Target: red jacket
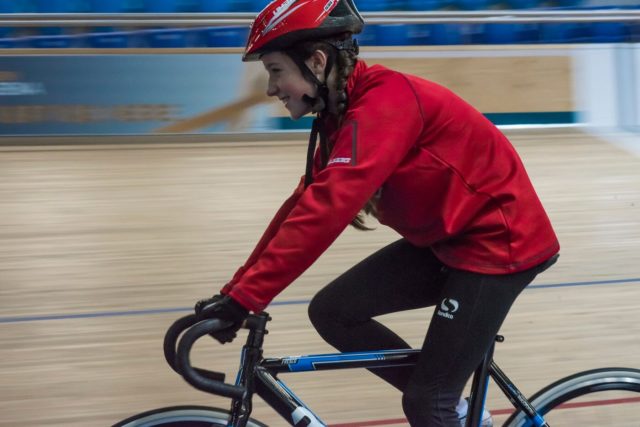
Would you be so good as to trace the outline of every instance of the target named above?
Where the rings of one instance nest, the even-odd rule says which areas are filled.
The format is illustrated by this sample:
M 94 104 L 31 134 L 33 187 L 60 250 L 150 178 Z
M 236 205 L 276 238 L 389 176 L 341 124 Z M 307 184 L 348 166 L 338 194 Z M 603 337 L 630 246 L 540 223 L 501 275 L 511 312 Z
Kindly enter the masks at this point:
M 304 190 L 301 184 L 278 212 L 250 257 L 223 290 L 248 309 L 258 312 L 264 309 L 274 297 L 303 273 L 333 242 L 374 194 L 377 198 L 378 221 L 392 228 L 414 245 L 431 248 L 442 262 L 451 267 L 486 274 L 504 274 L 517 272 L 536 266 L 558 252 L 559 244 L 548 218 L 536 194 L 519 157 L 506 137 L 478 111 L 447 89 L 427 80 L 393 71 L 378 65 L 370 67 L 360 60 L 349 79 L 347 87 L 349 105 L 340 128 L 325 119 L 331 151 L 327 167 L 321 170 L 317 153 L 313 184 Z

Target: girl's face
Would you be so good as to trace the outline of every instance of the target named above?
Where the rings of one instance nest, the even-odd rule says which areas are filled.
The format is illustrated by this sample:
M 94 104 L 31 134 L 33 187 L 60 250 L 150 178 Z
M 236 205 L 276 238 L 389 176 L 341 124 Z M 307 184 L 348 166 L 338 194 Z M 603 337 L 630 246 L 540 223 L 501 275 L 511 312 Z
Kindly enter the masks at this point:
M 314 84 L 305 79 L 295 62 L 288 55 L 277 51 L 264 54 L 261 58 L 263 64 L 269 75 L 267 93 L 268 96 L 276 96 L 281 100 L 293 119 L 295 120 L 311 112 L 311 106 L 303 100 L 303 95 L 307 95 L 315 98 L 317 90 Z

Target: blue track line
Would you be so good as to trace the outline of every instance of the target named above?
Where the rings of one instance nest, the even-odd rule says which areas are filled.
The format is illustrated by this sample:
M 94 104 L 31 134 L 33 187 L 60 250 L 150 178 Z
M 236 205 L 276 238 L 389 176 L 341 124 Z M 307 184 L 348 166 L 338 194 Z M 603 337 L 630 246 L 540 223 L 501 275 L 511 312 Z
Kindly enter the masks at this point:
M 137 316 L 144 315 L 152 315 L 177 312 L 189 312 L 193 310 L 193 307 L 177 307 L 173 308 L 122 311 L 112 311 L 88 313 L 51 315 L 31 316 L 0 317 L 0 323 L 13 323 L 43 321 L 56 320 L 79 319 L 107 317 Z M 602 285 L 640 283 L 640 277 L 638 278 L 594 281 L 574 282 L 534 285 L 526 288 L 530 290 L 582 286 Z M 275 306 L 298 305 L 308 304 L 310 300 L 293 300 L 289 301 L 278 301 L 274 302 L 269 306 Z
M 193 312 L 193 306 L 189 307 L 181 307 L 156 309 L 121 311 L 112 311 L 88 313 L 69 314 L 30 316 L 0 317 L 0 323 L 11 323 L 56 320 L 79 319 L 109 317 L 136 316 L 143 315 L 152 315 L 177 312 Z M 308 304 L 310 300 L 294 300 L 292 301 L 273 302 L 270 306 Z
M 597 285 L 615 284 L 636 283 L 640 282 L 640 278 L 632 278 L 628 279 L 605 280 L 597 281 L 573 282 L 554 284 L 534 285 L 529 287 L 528 289 L 555 288 L 564 287 L 582 286 Z

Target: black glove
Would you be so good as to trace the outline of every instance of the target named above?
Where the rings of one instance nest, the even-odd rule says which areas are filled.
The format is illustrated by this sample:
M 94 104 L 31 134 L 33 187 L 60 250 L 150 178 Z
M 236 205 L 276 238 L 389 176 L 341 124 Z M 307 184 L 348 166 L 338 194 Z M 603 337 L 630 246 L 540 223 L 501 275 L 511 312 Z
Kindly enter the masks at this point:
M 195 306 L 195 312 L 198 320 L 211 319 L 218 319 L 228 321 L 233 324 L 227 328 L 211 333 L 214 338 L 223 344 L 230 342 L 235 338 L 238 330 L 250 312 L 228 295 L 216 295 L 210 298 L 198 301 Z

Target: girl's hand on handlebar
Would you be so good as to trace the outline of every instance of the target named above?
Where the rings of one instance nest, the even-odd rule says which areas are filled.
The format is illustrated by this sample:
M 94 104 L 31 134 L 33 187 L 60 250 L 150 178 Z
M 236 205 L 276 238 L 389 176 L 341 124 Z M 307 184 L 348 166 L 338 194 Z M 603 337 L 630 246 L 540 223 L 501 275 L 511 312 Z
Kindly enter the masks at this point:
M 228 295 L 222 295 L 218 294 L 210 298 L 198 301 L 195 306 L 195 313 L 198 320 L 211 319 L 218 319 L 232 322 L 232 325 L 227 328 L 211 333 L 211 335 L 222 344 L 233 341 L 236 336 L 238 331 L 250 312 Z

